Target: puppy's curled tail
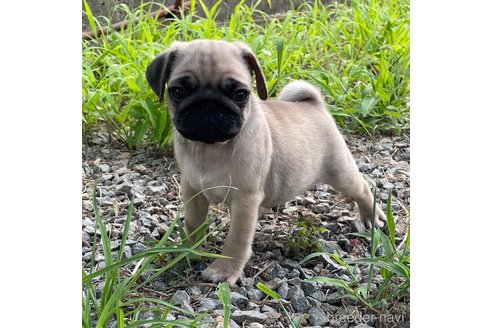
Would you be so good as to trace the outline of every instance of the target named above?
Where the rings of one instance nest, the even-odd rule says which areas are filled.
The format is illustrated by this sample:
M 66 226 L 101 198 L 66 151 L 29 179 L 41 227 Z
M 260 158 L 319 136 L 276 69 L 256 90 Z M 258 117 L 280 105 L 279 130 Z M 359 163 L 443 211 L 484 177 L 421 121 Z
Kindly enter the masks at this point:
M 316 106 L 323 105 L 324 103 L 323 97 L 319 89 L 306 81 L 299 80 L 290 83 L 285 86 L 281 91 L 279 95 L 278 100 L 288 101 L 293 102 L 307 102 L 312 104 Z

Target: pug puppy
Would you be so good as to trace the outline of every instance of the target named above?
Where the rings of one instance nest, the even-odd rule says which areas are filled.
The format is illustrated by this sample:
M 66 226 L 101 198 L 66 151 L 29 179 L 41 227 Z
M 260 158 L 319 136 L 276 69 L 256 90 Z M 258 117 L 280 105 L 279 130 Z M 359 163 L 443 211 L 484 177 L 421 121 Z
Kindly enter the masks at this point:
M 210 202 L 225 202 L 229 208 L 231 218 L 229 230 L 223 248 L 223 254 L 231 259 L 217 259 L 202 272 L 202 278 L 213 282 L 226 281 L 233 285 L 240 276 L 252 252 L 252 244 L 260 206 L 273 207 L 284 203 L 311 188 L 317 183 L 326 183 L 357 202 L 361 220 L 370 225 L 373 209 L 373 196 L 369 185 L 363 178 L 332 117 L 325 106 L 322 95 L 316 87 L 304 81 L 295 81 L 282 88 L 277 100 L 267 100 L 266 82 L 258 60 L 250 48 L 245 43 L 205 40 L 198 40 L 186 43 L 176 42 L 167 50 L 156 57 L 147 68 L 146 77 L 149 84 L 162 102 L 167 84 L 167 102 L 169 112 L 175 126 L 174 139 L 175 156 L 181 172 L 181 190 L 185 205 L 185 230 L 189 235 L 206 220 Z M 386 218 L 382 210 L 376 206 L 376 225 L 382 227 Z M 259 100 L 253 93 L 253 74 L 255 78 Z

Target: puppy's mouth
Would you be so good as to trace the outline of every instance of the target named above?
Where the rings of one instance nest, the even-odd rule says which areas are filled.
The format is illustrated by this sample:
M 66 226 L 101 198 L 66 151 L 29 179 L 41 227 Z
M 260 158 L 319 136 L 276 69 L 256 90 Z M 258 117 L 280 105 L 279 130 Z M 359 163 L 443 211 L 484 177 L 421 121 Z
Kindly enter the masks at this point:
M 188 105 L 184 108 L 179 110 L 174 117 L 173 121 L 176 128 L 184 137 L 193 141 L 198 141 L 210 144 L 227 141 L 237 135 L 241 129 L 243 122 L 243 118 L 239 111 L 228 107 L 214 101 L 206 100 L 198 100 Z

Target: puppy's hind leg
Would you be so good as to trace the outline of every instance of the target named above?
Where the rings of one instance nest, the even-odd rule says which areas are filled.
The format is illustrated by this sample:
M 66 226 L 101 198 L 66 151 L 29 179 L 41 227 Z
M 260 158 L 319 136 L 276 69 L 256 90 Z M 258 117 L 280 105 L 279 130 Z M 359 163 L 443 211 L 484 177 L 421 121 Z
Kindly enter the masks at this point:
M 354 159 L 347 148 L 343 151 L 338 152 L 339 156 L 333 161 L 331 161 L 330 166 L 327 170 L 326 181 L 329 184 L 335 189 L 343 194 L 347 197 L 355 200 L 358 206 L 361 220 L 368 226 L 372 225 L 373 204 L 374 200 L 372 191 L 368 183 L 359 171 Z M 376 205 L 375 222 L 377 227 L 382 228 L 386 220 L 386 216 L 379 206 Z

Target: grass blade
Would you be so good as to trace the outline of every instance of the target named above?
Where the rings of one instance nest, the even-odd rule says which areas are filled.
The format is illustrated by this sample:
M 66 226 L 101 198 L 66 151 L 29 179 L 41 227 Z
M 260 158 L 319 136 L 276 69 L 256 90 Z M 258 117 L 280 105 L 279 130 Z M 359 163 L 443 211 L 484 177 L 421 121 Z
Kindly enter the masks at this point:
M 228 328 L 229 326 L 230 317 L 231 313 L 231 301 L 230 288 L 228 283 L 226 282 L 221 282 L 218 287 L 218 293 L 219 299 L 222 303 L 224 308 L 224 322 L 223 326 L 224 328 Z
M 93 32 L 95 37 L 97 38 L 97 30 L 94 16 L 93 15 L 92 11 L 88 2 L 86 1 L 88 0 L 83 0 L 84 6 L 88 21 L 92 31 Z
M 124 249 L 128 235 L 129 226 L 132 218 L 134 205 L 134 197 L 132 197 L 132 199 L 129 205 L 127 217 L 122 235 L 122 237 L 120 247 L 118 252 L 117 261 L 120 261 L 122 258 L 122 254 L 123 256 Z
M 280 300 L 281 298 L 279 294 L 274 291 L 269 287 L 263 283 L 261 282 L 260 281 L 257 285 L 257 288 L 264 293 L 272 298 L 276 300 Z
M 364 259 L 360 259 L 352 260 L 351 263 L 356 264 L 363 264 L 374 265 L 379 267 L 384 268 L 394 273 L 407 279 L 411 278 L 410 277 L 410 272 L 409 268 L 400 263 L 396 262 L 389 263 L 381 260 L 377 258 L 362 258 Z
M 391 188 L 388 192 L 387 206 L 386 211 L 387 221 L 389 234 L 390 240 L 395 247 L 396 247 L 395 242 L 395 224 L 394 217 L 392 211 L 391 200 L 392 196 L 392 192 Z

